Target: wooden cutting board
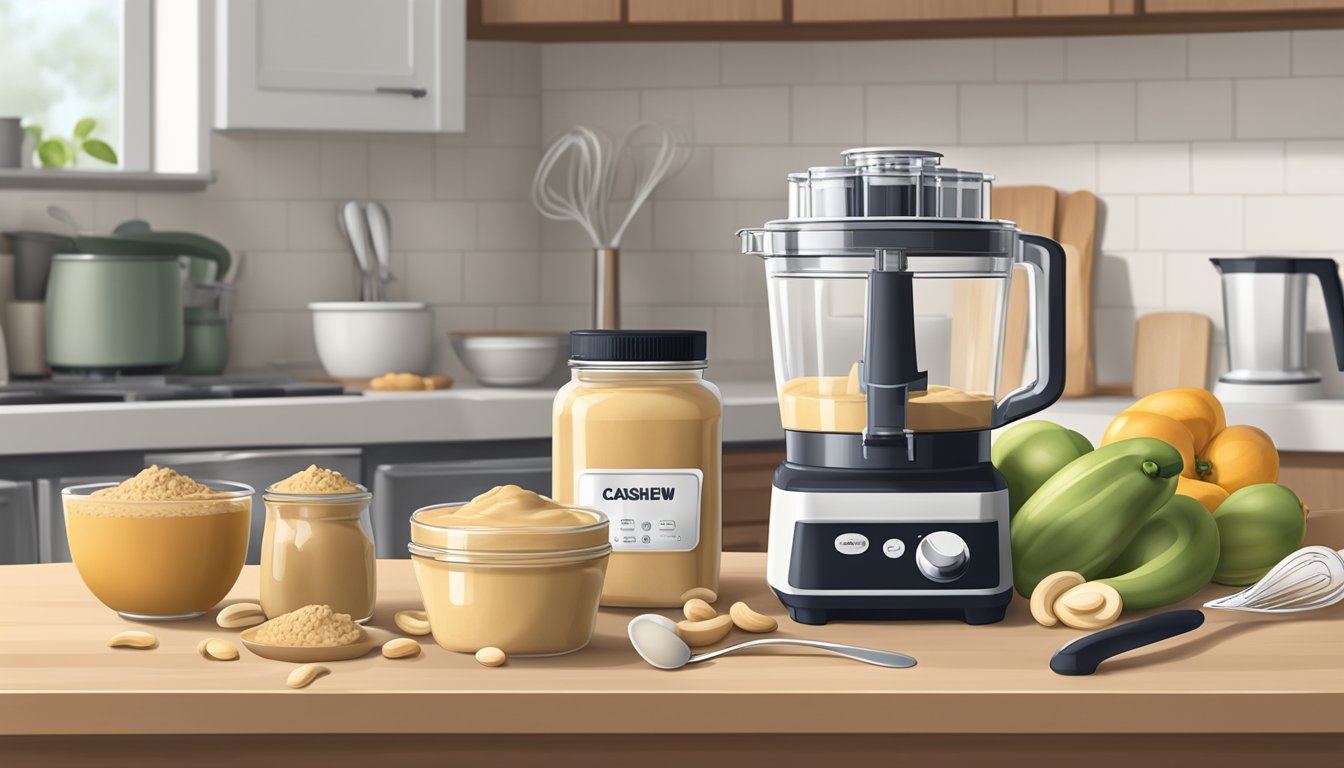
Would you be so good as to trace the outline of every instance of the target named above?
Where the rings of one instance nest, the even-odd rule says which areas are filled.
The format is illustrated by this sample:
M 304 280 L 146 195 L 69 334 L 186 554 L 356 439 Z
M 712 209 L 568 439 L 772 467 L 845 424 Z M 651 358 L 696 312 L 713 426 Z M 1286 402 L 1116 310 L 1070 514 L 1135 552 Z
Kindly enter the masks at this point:
M 349 392 L 382 391 L 426 391 L 447 389 L 452 387 L 454 380 L 447 376 L 428 376 L 424 377 L 429 385 L 428 390 L 373 390 L 371 385 L 372 379 L 368 378 L 313 377 L 307 377 L 307 381 L 323 383 L 339 383 Z
M 1132 395 L 1141 397 L 1170 388 L 1207 386 L 1212 323 L 1206 315 L 1187 312 L 1160 312 L 1143 315 L 1137 319 L 1135 334 Z
M 1063 397 L 1068 398 L 1090 396 L 1096 392 L 1096 372 L 1095 367 L 1092 311 L 1097 211 L 1097 198 L 1093 193 L 1083 190 L 1060 197 L 1056 218 L 1055 239 L 1065 248 L 1066 256 L 1066 376 Z

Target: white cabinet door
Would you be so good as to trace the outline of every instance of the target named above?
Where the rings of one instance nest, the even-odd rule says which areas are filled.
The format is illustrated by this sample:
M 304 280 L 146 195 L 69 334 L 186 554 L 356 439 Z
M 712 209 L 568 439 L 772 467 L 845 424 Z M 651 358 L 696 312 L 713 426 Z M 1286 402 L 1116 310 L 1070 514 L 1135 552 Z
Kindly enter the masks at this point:
M 463 0 L 219 0 L 216 17 L 216 128 L 427 132 L 463 130 L 465 30 Z

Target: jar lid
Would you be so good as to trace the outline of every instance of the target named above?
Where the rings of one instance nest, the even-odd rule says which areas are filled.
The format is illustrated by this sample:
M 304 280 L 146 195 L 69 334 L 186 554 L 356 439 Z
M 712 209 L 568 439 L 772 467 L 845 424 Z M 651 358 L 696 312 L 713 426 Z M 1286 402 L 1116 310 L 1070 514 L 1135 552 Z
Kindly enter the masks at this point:
M 700 330 L 577 330 L 571 332 L 571 360 L 578 362 L 684 363 L 703 363 L 707 356 L 707 332 Z

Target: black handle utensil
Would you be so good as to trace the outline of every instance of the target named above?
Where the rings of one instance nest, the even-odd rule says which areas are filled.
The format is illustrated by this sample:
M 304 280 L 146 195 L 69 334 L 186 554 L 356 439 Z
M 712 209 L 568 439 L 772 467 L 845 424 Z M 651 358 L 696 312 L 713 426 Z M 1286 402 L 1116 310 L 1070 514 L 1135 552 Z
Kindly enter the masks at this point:
M 1204 623 L 1204 614 L 1198 610 L 1176 610 L 1158 614 L 1103 630 L 1072 641 L 1059 649 L 1050 660 L 1050 669 L 1060 675 L 1080 676 L 1093 674 L 1101 663 L 1114 656 L 1195 630 Z

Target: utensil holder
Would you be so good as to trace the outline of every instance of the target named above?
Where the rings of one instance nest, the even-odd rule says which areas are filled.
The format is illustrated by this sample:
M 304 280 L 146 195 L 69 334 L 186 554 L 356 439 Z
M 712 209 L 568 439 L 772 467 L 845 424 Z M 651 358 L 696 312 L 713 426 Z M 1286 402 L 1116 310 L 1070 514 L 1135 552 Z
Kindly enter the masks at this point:
M 599 330 L 616 330 L 620 328 L 619 265 L 619 249 L 611 248 L 598 248 L 593 250 L 595 255 L 594 288 L 594 315 L 593 328 Z

